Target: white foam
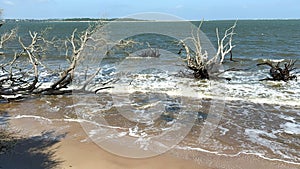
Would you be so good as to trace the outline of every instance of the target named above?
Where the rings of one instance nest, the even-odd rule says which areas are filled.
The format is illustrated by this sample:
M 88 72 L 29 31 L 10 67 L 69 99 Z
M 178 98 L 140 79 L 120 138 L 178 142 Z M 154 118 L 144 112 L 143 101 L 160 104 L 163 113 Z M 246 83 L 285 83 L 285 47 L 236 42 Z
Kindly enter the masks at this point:
M 118 132 L 118 137 L 123 137 L 127 135 L 129 133 L 127 132 L 120 132 L 119 134 Z
M 288 122 L 284 124 L 281 124 L 280 127 L 283 128 L 284 132 L 289 134 L 296 135 L 300 135 L 300 124 Z
M 142 149 L 146 151 L 147 151 L 150 144 L 151 137 L 150 139 L 150 137 L 146 138 L 144 137 L 140 137 L 134 142 L 139 145 L 140 145 L 140 149 Z
M 286 115 L 281 114 L 277 116 L 279 116 L 279 117 L 285 120 L 290 121 L 294 123 L 296 123 L 295 118 L 290 116 L 286 116 Z
M 127 129 L 129 130 L 129 131 L 128 135 L 132 137 L 140 137 L 140 135 L 136 133 L 138 133 L 138 127 L 136 126 L 132 128 Z
M 218 127 L 221 131 L 221 135 L 226 135 L 226 133 L 230 130 L 219 125 Z
M 221 99 L 232 100 L 232 101 L 237 100 L 247 101 L 255 103 L 260 103 L 296 106 L 300 106 L 299 98 L 300 94 L 299 82 L 292 81 L 288 83 L 284 82 L 259 82 L 259 76 L 266 78 L 267 74 L 261 72 L 256 74 L 247 72 L 238 72 L 240 71 L 228 74 L 234 78 L 231 82 L 219 81 L 197 81 L 187 78 L 176 77 L 164 74 L 136 74 L 123 78 L 123 82 L 117 82 L 114 87 L 110 92 L 113 94 L 124 93 L 131 93 L 136 91 L 164 93 L 173 96 L 178 96 L 194 98 Z
M 269 61 L 277 63 L 280 62 L 282 62 L 286 59 L 263 59 L 263 62 L 268 62 Z
M 57 121 L 58 122 L 70 122 L 85 123 L 89 123 L 96 126 L 101 127 L 107 128 L 114 129 L 126 130 L 127 128 L 120 127 L 116 126 L 113 126 L 102 124 L 97 123 L 97 122 L 84 119 L 71 119 L 73 118 L 67 119 L 51 119 L 39 116 L 31 115 L 16 115 L 18 116 L 10 117 L 10 119 L 17 119 L 28 118 L 32 118 L 36 120 L 41 120 L 46 121 L 50 123 Z
M 42 120 L 46 121 L 50 123 L 52 123 L 52 120 L 44 117 L 32 115 L 18 115 L 12 118 L 17 119 L 28 118 L 32 118 L 38 120 Z
M 273 134 L 274 133 L 269 133 L 265 131 L 256 129 L 245 129 L 245 134 L 249 137 L 251 141 L 256 142 L 260 144 L 266 145 L 268 147 L 267 145 L 271 145 L 273 144 L 272 141 L 264 139 L 260 137 L 259 136 L 259 135 L 263 135 L 268 137 L 271 138 L 276 138 L 278 137 Z
M 266 160 L 271 161 L 275 161 L 287 163 L 289 164 L 300 165 L 300 162 L 295 162 L 279 159 L 275 158 L 271 158 L 265 157 L 265 155 L 260 153 L 250 152 L 245 151 L 239 152 L 235 154 L 230 154 L 218 153 L 220 152 L 206 150 L 202 148 L 196 147 L 190 147 L 188 146 L 184 147 L 176 146 L 175 148 L 183 150 L 193 151 L 197 151 L 207 153 L 216 155 L 220 156 L 231 157 L 235 157 L 239 156 L 243 154 L 248 155 L 254 155 Z
M 267 132 L 262 130 L 254 129 L 246 129 L 245 132 L 251 142 L 261 145 L 268 148 L 270 150 L 275 154 L 279 155 L 280 156 L 285 159 L 296 159 L 285 152 L 286 148 L 285 145 L 279 142 L 274 141 L 272 140 L 277 138 L 278 137 L 274 134 L 279 132 L 281 131 L 275 130 L 277 131 L 272 131 L 272 133 Z M 300 128 L 297 129 L 296 130 L 294 125 L 289 124 L 286 128 L 290 133 L 293 132 L 293 133 L 298 130 L 298 133 Z M 264 154 L 260 153 L 260 156 L 264 156 L 266 158 Z
M 9 99 L 13 99 L 18 98 L 24 96 L 21 94 L 18 94 L 14 95 L 0 95 L 2 98 Z
M 90 130 L 89 133 L 89 137 L 93 137 L 95 135 L 100 131 L 97 130 Z

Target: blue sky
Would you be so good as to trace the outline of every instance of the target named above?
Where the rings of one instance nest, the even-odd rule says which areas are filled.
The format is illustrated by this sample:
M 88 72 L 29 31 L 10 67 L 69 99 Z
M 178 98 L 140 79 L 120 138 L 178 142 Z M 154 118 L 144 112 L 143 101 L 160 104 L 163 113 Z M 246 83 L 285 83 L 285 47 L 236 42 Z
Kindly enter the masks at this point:
M 189 20 L 199 20 L 203 19 L 207 20 L 218 19 L 261 19 L 265 18 L 272 19 L 279 18 L 283 19 L 290 18 L 300 18 L 300 0 L 104 0 L 40 0 L 0 0 L 0 9 L 4 9 L 2 18 L 31 19 L 66 18 L 80 17 L 103 18 L 107 18 L 124 17 L 135 13 L 148 12 L 160 12 L 170 14 Z

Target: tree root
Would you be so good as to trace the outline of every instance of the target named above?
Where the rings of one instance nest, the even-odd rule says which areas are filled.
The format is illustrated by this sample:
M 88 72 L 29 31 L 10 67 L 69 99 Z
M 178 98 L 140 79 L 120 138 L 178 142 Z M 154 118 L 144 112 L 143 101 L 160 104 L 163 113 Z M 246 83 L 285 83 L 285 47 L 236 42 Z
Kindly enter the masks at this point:
M 270 77 L 262 79 L 259 80 L 261 81 L 270 81 L 268 80 L 275 81 L 286 81 L 284 82 L 291 80 L 297 79 L 297 76 L 295 75 L 291 75 L 291 71 L 295 70 L 296 69 L 294 65 L 295 65 L 296 61 L 297 60 L 289 60 L 288 62 L 286 61 L 279 62 L 275 65 L 274 63 L 269 62 L 265 62 L 257 64 L 257 66 L 266 65 L 270 67 L 271 67 L 270 70 L 269 75 L 270 73 L 271 79 Z M 283 68 L 279 66 L 283 63 L 284 63 L 284 67 Z

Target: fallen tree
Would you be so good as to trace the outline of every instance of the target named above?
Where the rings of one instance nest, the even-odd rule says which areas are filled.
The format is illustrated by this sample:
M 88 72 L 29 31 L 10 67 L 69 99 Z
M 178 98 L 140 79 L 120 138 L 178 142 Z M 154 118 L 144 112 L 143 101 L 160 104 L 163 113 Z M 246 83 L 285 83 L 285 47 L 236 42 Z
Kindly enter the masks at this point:
M 297 79 L 297 76 L 290 73 L 297 68 L 295 68 L 295 66 L 296 60 L 288 60 L 290 61 L 286 61 L 278 62 L 277 64 L 269 62 L 265 62 L 257 64 L 257 66 L 266 65 L 270 67 L 269 76 L 270 74 L 271 78 L 269 77 L 262 79 L 259 80 L 262 81 L 268 80 L 277 81 L 287 81 L 295 79 Z M 281 67 L 281 64 L 284 64 L 284 67 Z
M 102 23 L 98 23 L 89 26 L 88 28 L 83 31 L 78 31 L 76 28 L 66 40 L 53 38 L 49 40 L 45 38 L 49 29 L 39 32 L 28 32 L 28 37 L 18 37 L 16 43 L 19 43 L 21 48 L 19 51 L 14 53 L 13 57 L 7 57 L 3 56 L 3 62 L 0 63 L 0 101 L 3 100 L 7 101 L 23 99 L 30 96 L 51 95 L 60 95 L 75 92 L 84 92 L 95 93 L 101 90 L 112 88 L 107 85 L 115 81 L 115 79 L 102 82 L 95 79 L 101 69 L 101 67 L 93 62 L 89 56 L 90 55 L 101 53 L 102 47 L 113 45 L 122 48 L 132 45 L 133 42 L 129 40 L 124 40 L 120 42 L 108 42 L 105 38 L 105 32 L 102 33 Z M 58 69 L 52 70 L 44 60 L 47 60 L 47 56 L 51 53 L 53 49 L 57 50 L 64 55 L 67 63 L 63 65 L 63 69 Z M 14 28 L 10 33 L 6 33 L 1 36 L 1 45 L 16 37 L 16 31 Z M 45 82 L 43 80 L 42 74 L 51 74 L 48 75 L 50 79 Z M 75 69 L 77 69 L 78 75 L 75 75 Z M 84 75 L 81 74 L 85 71 Z
M 89 77 L 77 84 L 76 89 L 69 88 L 74 80 L 74 70 L 86 58 L 81 54 L 85 48 L 93 49 L 93 47 L 88 45 L 87 41 L 93 41 L 93 43 L 101 43 L 105 44 L 105 40 L 100 37 L 95 38 L 91 35 L 101 27 L 101 26 L 91 26 L 82 32 L 78 32 L 76 28 L 67 40 L 57 40 L 53 39 L 49 40 L 45 39 L 45 31 L 37 32 L 33 32 L 29 31 L 30 40 L 24 41 L 22 37 L 18 37 L 17 41 L 21 47 L 20 51 L 15 53 L 13 57 L 8 57 L 0 65 L 0 99 L 3 99 L 7 101 L 18 99 L 33 95 L 50 95 L 70 93 L 76 90 L 79 91 L 86 91 L 87 86 L 99 72 L 102 68 L 97 68 L 92 75 L 85 75 Z M 70 64 L 63 70 L 52 70 L 43 62 L 41 58 L 47 58 L 47 53 L 52 48 L 59 48 L 61 50 L 65 50 L 65 56 Z M 16 36 L 16 31 L 12 30 L 10 33 L 6 33 L 1 36 L 1 48 L 3 44 Z M 51 80 L 45 85 L 41 78 L 42 73 L 51 73 Z
M 216 76 L 220 75 L 219 68 L 224 61 L 227 54 L 231 54 L 230 60 L 232 60 L 232 49 L 236 46 L 232 45 L 232 41 L 233 35 L 235 35 L 234 31 L 236 26 L 236 23 L 225 31 L 223 38 L 220 38 L 219 31 L 216 27 L 217 45 L 217 53 L 212 57 L 210 59 L 206 50 L 202 48 L 202 44 L 200 35 L 201 33 L 201 28 L 202 22 L 199 26 L 195 33 L 192 31 L 192 37 L 180 41 L 182 48 L 180 51 L 181 54 L 182 49 L 184 50 L 186 55 L 187 67 L 194 72 L 193 74 L 195 78 L 200 79 L 209 79 Z M 192 44 L 192 48 L 188 45 L 188 44 Z

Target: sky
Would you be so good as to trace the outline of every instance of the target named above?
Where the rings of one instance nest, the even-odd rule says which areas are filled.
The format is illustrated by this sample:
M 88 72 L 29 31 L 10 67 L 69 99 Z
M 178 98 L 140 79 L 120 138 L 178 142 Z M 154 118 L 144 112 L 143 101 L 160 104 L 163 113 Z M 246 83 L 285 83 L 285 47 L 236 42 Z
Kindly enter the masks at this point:
M 122 18 L 136 13 L 155 12 L 170 14 L 188 20 L 204 20 L 243 19 L 300 19 L 300 0 L 0 0 L 0 7 L 3 11 L 2 18 L 9 19 L 51 19 L 74 18 Z

